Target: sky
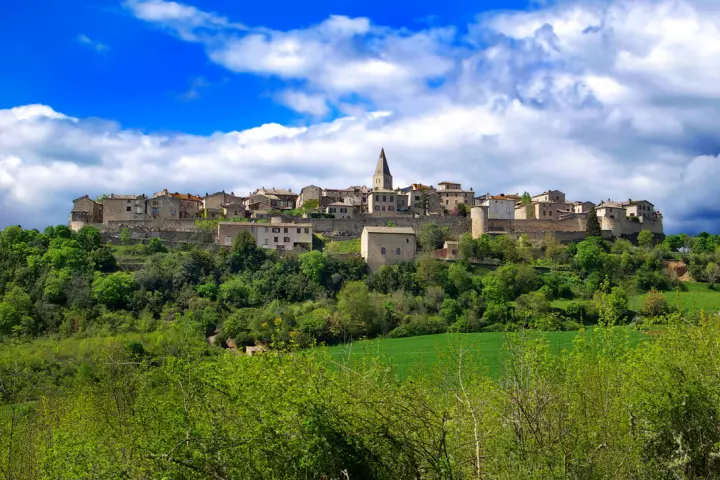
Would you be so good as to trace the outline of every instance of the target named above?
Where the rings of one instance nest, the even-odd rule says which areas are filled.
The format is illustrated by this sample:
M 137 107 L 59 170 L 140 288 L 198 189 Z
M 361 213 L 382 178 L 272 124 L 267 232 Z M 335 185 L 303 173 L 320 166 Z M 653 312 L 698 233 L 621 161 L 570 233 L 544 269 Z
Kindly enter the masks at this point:
M 334 188 L 370 184 L 381 146 L 385 149 L 395 186 L 455 180 L 480 193 L 538 193 L 550 189 L 563 190 L 571 201 L 648 199 L 663 213 L 666 233 L 711 231 L 719 234 L 720 202 L 716 201 L 720 174 L 720 4 L 715 0 L 584 0 L 481 2 L 387 1 L 240 2 L 201 0 L 184 3 L 161 0 L 28 0 L 0 4 L 0 227 L 17 224 L 33 229 L 67 222 L 74 197 L 107 193 L 153 193 L 165 189 L 202 195 L 222 190 L 244 196 L 259 187 L 300 189 L 311 184 Z

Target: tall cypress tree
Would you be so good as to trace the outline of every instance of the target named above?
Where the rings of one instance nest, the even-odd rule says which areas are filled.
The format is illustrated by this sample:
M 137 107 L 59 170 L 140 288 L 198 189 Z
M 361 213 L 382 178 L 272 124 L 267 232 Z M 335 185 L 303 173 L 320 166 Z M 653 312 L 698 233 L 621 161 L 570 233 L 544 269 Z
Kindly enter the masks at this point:
M 601 229 L 597 215 L 596 210 L 593 208 L 589 213 L 587 218 L 586 231 L 588 237 L 601 237 Z

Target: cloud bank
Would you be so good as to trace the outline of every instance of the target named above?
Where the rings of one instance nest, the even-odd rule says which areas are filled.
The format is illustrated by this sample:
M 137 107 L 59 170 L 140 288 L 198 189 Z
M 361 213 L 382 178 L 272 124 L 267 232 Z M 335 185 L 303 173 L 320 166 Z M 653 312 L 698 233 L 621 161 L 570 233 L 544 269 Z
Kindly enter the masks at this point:
M 710 200 L 720 179 L 720 143 L 716 134 L 720 121 L 720 5 L 707 1 L 642 0 L 606 2 L 567 2 L 529 12 L 501 12 L 479 15 L 473 24 L 416 30 L 396 29 L 374 24 L 371 19 L 332 16 L 312 27 L 287 31 L 244 25 L 217 13 L 163 0 L 128 0 L 124 5 L 138 20 L 203 49 L 211 61 L 238 75 L 259 75 L 278 79 L 283 86 L 272 98 L 309 118 L 306 127 L 269 124 L 247 130 L 202 136 L 135 132 L 107 120 L 70 118 L 45 105 L 28 105 L 0 111 L 0 157 L 1 223 L 40 227 L 66 221 L 72 199 L 83 194 L 152 192 L 165 188 L 202 194 L 222 189 L 243 193 L 260 186 L 300 188 L 310 183 L 334 187 L 369 183 L 380 146 L 384 146 L 397 184 L 458 180 L 480 192 L 512 193 L 560 188 L 573 200 L 648 198 L 665 214 L 666 232 L 716 230 L 720 207 Z

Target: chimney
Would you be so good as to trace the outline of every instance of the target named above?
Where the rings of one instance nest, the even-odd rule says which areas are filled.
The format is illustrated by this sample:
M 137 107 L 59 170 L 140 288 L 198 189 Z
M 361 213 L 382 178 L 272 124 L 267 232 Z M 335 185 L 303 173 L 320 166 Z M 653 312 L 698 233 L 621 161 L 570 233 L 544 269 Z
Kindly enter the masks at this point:
M 232 191 L 230 195 L 233 196 L 234 196 L 234 191 Z

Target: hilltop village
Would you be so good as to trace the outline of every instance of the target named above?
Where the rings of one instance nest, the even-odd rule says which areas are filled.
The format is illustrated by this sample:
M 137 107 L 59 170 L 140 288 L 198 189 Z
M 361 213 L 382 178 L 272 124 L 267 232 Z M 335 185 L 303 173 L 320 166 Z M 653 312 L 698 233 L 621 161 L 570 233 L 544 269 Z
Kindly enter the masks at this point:
M 587 217 L 592 210 L 596 212 L 604 237 L 635 237 L 643 229 L 658 235 L 663 235 L 662 215 L 648 200 L 602 201 L 596 204 L 585 199 L 569 201 L 561 190 L 550 190 L 533 195 L 479 193 L 457 182 L 444 181 L 435 186 L 418 183 L 395 188 L 385 151 L 381 149 L 370 187 L 363 185 L 341 189 L 309 185 L 296 192 L 289 189 L 260 187 L 246 196 L 221 191 L 204 196 L 163 190 L 150 196 L 143 194 L 110 194 L 93 199 L 86 195 L 74 200 L 69 220 L 70 229 L 77 230 L 86 225 L 92 225 L 109 234 L 125 229 L 148 236 L 161 233 L 190 234 L 199 230 L 198 221 L 209 220 L 218 223 L 213 242 L 228 246 L 241 231 L 250 232 L 259 246 L 280 250 L 291 250 L 299 246 L 311 249 L 313 232 L 327 236 L 362 237 L 363 257 L 370 262 L 372 246 L 378 246 L 377 255 L 386 256 L 391 251 L 396 260 L 414 257 L 414 237 L 419 227 L 426 223 L 434 223 L 447 228 L 452 236 L 471 231 L 475 237 L 485 234 L 518 236 L 522 234 L 538 239 L 550 234 L 565 242 L 581 240 L 585 237 Z M 380 263 L 395 263 L 388 260 Z

